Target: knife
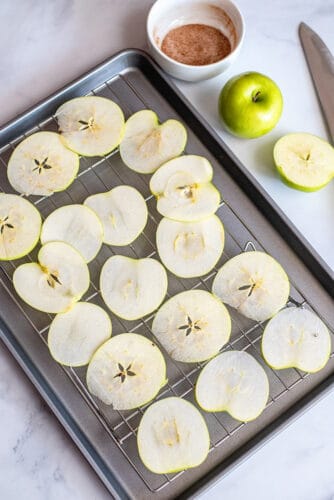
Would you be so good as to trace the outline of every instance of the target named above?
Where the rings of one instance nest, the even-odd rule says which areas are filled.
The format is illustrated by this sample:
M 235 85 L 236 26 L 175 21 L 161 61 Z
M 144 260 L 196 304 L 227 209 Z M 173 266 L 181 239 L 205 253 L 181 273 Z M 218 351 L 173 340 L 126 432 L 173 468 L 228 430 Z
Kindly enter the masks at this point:
M 306 24 L 302 22 L 299 26 L 299 35 L 305 56 L 313 81 L 327 125 L 333 144 L 334 142 L 334 58 L 328 48 L 319 36 Z

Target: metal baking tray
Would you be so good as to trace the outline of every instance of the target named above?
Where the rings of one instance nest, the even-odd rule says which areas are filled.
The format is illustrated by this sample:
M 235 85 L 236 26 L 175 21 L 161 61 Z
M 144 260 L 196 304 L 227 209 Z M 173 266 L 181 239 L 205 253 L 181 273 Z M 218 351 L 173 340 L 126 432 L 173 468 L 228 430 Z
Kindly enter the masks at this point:
M 27 258 L 0 264 L 0 336 L 114 497 L 140 499 L 188 497 L 213 483 L 327 389 L 333 383 L 334 363 L 333 354 L 325 368 L 316 375 L 308 375 L 294 369 L 274 371 L 264 364 L 260 354 L 260 342 L 264 324 L 246 319 L 230 308 L 233 327 L 230 342 L 224 349 L 243 349 L 255 356 L 264 366 L 270 381 L 270 397 L 266 409 L 256 421 L 246 424 L 235 421 L 225 413 L 204 414 L 210 431 L 211 447 L 208 459 L 197 468 L 175 474 L 157 475 L 146 470 L 139 459 L 136 444 L 136 430 L 144 409 L 125 412 L 115 411 L 102 404 L 88 393 L 85 383 L 85 368 L 75 369 L 60 367 L 49 355 L 46 339 L 51 316 L 34 310 L 19 300 L 13 289 L 11 278 L 16 265 L 36 258 L 37 248 Z M 143 51 L 127 50 L 113 57 L 42 102 L 4 127 L 0 133 L 0 190 L 12 192 L 6 177 L 6 164 L 14 146 L 26 135 L 39 130 L 57 130 L 53 114 L 59 105 L 72 97 L 88 94 L 106 96 L 119 103 L 127 116 L 142 108 L 153 108 L 162 120 L 173 117 L 180 119 L 186 125 L 189 135 L 187 153 L 203 155 L 213 163 L 215 173 L 214 181 L 222 193 L 223 200 L 218 211 L 226 230 L 225 250 L 217 268 L 229 258 L 243 251 L 263 249 L 279 260 L 288 273 L 292 284 L 290 304 L 313 309 L 334 331 L 334 310 L 333 306 L 334 280 L 331 272 L 252 177 L 150 58 Z M 44 217 L 57 207 L 72 203 L 80 203 L 90 194 L 110 189 L 114 186 L 126 183 L 137 187 L 146 199 L 150 213 L 147 227 L 137 240 L 128 247 L 113 248 L 105 245 L 97 257 L 90 265 L 91 285 L 85 299 L 104 306 L 98 288 L 98 278 L 102 263 L 112 254 L 118 253 L 135 257 L 157 256 L 155 244 L 155 230 L 160 217 L 155 208 L 155 201 L 149 192 L 147 176 L 139 175 L 123 165 L 117 150 L 103 158 L 81 158 L 79 176 L 67 190 L 48 197 L 30 197 Z M 167 357 L 169 382 L 158 397 L 177 395 L 192 401 L 194 383 L 203 364 L 184 364 L 175 362 Z M 179 279 L 169 273 L 168 296 L 189 288 L 210 289 L 215 270 L 200 279 Z M 136 322 L 122 321 L 112 315 L 114 335 L 123 331 L 139 332 L 151 338 L 151 315 Z

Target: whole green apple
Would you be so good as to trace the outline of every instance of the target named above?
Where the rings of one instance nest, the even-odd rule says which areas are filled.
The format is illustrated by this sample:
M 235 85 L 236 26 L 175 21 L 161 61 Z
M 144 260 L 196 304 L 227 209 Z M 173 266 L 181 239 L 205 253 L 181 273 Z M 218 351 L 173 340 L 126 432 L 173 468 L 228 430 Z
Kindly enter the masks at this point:
M 275 127 L 281 115 L 283 106 L 283 98 L 280 90 L 273 80 L 262 74 L 255 72 L 246 72 L 232 78 L 226 83 L 221 92 L 219 98 L 219 114 L 227 129 L 234 135 L 245 138 L 255 138 L 264 135 Z

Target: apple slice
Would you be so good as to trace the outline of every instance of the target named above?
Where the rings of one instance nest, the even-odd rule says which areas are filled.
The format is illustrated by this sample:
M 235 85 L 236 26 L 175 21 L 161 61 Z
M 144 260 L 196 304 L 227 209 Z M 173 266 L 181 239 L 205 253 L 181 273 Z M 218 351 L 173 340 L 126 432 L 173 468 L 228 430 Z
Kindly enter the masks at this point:
M 18 195 L 10 194 L 0 193 L 0 260 L 12 260 L 20 258 L 29 253 L 36 245 L 39 239 L 42 223 L 40 214 L 33 204 Z
M 207 273 L 215 266 L 223 251 L 224 245 L 224 230 L 223 225 L 217 216 L 213 215 L 206 219 L 196 222 L 179 222 L 164 218 L 160 222 L 157 229 L 156 238 L 157 247 L 159 255 L 164 265 L 173 273 L 178 276 L 186 278 L 201 276 Z
M 146 202 L 138 190 L 130 186 L 122 185 L 114 188 L 110 191 L 105 193 L 101 193 L 90 196 L 85 200 L 84 204 L 92 209 L 99 217 L 102 223 L 104 231 L 104 242 L 111 245 L 118 246 L 128 245 L 134 241 L 144 229 L 146 225 L 148 214 Z
M 256 321 L 263 321 L 270 318 L 286 305 L 289 295 L 290 288 L 288 277 L 282 267 L 274 258 L 263 252 L 257 251 L 245 252 L 232 258 L 223 265 L 218 272 L 214 280 L 212 289 L 213 293 L 217 296 L 224 302 L 235 308 L 243 315 Z
M 218 208 L 220 201 L 220 193 L 211 182 L 213 175 L 213 170 L 209 161 L 203 157 L 194 155 L 185 155 L 180 157 L 173 159 L 161 166 L 153 175 L 150 182 L 150 189 L 157 199 L 157 209 L 162 215 L 174 220 L 185 221 L 195 221 L 203 219 L 215 213 Z
M 331 341 L 329 332 L 326 326 L 319 317 L 312 312 L 303 308 L 290 307 L 281 311 L 273 318 L 268 323 L 264 331 L 262 342 L 262 349 L 263 357 L 270 366 L 275 369 L 281 369 L 294 367 L 304 371 L 313 373 L 322 369 L 326 364 L 329 358 L 331 350 Z
M 112 329 L 111 321 L 107 313 L 100 307 L 94 304 L 86 302 L 77 302 L 70 311 L 56 315 L 51 324 L 48 335 L 48 347 L 53 358 L 58 362 L 64 365 L 71 366 L 80 366 L 88 364 L 96 350 L 106 341 L 110 338 Z
M 306 192 L 315 191 L 325 186 L 334 176 L 334 148 L 327 142 L 316 136 L 306 133 L 291 133 L 280 138 L 276 143 L 274 149 L 274 160 L 278 171 L 282 178 L 289 186 Z
M 65 312 L 71 308 L 75 302 L 79 301 L 89 286 L 89 273 L 87 265 L 80 254 L 74 248 L 67 244 L 62 242 L 51 242 L 43 246 L 40 250 L 38 256 L 39 263 L 28 263 L 20 265 L 15 271 L 13 277 L 14 288 L 23 301 L 32 307 L 41 311 L 51 313 Z
M 104 343 L 93 356 L 89 364 L 87 372 L 87 384 L 89 391 L 107 405 L 111 405 L 116 410 L 130 410 L 146 404 L 154 398 L 162 387 L 167 383 L 166 374 L 166 363 L 160 350 L 152 341 L 142 335 L 131 333 L 121 333 Z
M 25 195 L 35 195 L 46 196 L 58 191 L 64 190 L 72 183 L 76 176 L 79 168 L 79 156 L 73 152 L 68 150 L 63 144 L 59 134 L 51 132 L 38 132 L 28 137 L 18 144 L 14 150 L 9 160 L 7 172 L 9 182 L 15 190 Z
M 249 421 L 253 420 L 259 416 L 265 408 L 269 394 L 269 383 L 267 375 L 261 365 L 257 362 L 253 356 L 243 351 L 226 351 L 219 355 L 209 362 L 202 370 L 198 378 L 195 389 L 196 399 L 201 408 L 209 412 L 215 412 L 226 411 L 234 418 L 241 421 Z
M 102 296 L 106 304 L 111 311 L 118 316 L 124 319 L 133 320 L 143 317 L 158 308 L 166 295 L 168 283 L 166 272 L 164 268 L 159 262 L 152 258 L 134 259 L 118 255 L 109 258 L 102 267 L 100 278 L 100 288 Z
M 140 173 L 147 174 L 154 172 L 161 165 L 171 159 L 180 155 L 185 147 L 187 139 L 187 133 L 185 127 L 178 121 L 174 119 L 170 119 L 159 125 L 158 116 L 152 110 L 141 110 L 132 115 L 126 122 L 124 136 L 120 146 L 120 154 L 123 161 L 129 168 Z
M 65 144 L 68 148 L 84 156 L 103 156 L 119 146 L 121 140 L 124 132 L 124 116 L 122 110 L 116 103 L 109 99 L 96 96 L 86 96 L 72 99 L 63 104 L 56 112 L 59 128 L 61 134 Z
M 42 226 L 41 239 L 42 244 L 54 241 L 62 241 L 69 244 L 79 251 L 87 263 L 93 260 L 99 251 L 103 241 L 103 227 L 99 219 L 93 210 L 85 206 L 76 204 L 61 207 L 55 210 L 47 217 Z
M 138 428 L 137 443 L 140 457 L 145 466 L 151 471 L 158 474 L 172 473 L 198 466 L 206 459 L 209 451 L 210 441 L 209 432 L 204 418 L 194 405 L 184 399 L 176 397 L 169 397 L 156 402 L 145 411 Z
M 161 306 L 154 319 L 152 326 L 152 332 L 171 357 L 178 361 L 185 362 L 200 362 L 208 359 L 216 355 L 229 339 L 231 331 L 231 319 L 226 307 L 215 297 L 209 292 L 202 290 L 189 290 L 175 295 Z

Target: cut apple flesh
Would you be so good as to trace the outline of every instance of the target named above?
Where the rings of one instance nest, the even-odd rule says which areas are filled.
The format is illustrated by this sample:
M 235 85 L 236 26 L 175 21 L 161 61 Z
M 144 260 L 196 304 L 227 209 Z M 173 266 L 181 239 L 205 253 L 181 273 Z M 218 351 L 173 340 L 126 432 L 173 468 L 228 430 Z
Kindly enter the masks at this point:
M 202 290 L 189 290 L 176 295 L 163 304 L 155 316 L 152 327 L 152 332 L 171 357 L 178 361 L 185 362 L 199 362 L 210 358 L 217 354 L 229 339 L 231 331 L 231 319 L 226 307 L 215 297 L 209 292 Z
M 157 209 L 162 215 L 174 220 L 185 221 L 196 221 L 207 217 L 215 213 L 220 203 L 220 195 L 218 191 L 211 182 L 213 174 L 212 166 L 204 157 L 193 155 L 185 155 L 171 160 L 160 167 L 151 178 L 150 185 L 151 192 L 157 197 Z
M 101 247 L 103 240 L 103 227 L 99 219 L 93 210 L 83 205 L 75 204 L 60 207 L 54 211 L 47 217 L 42 226 L 41 239 L 42 244 L 54 241 L 62 241 L 74 247 L 82 255 L 86 262 L 90 262 L 97 254 Z
M 112 312 L 122 318 L 129 320 L 137 319 L 146 315 L 157 309 L 163 300 L 166 294 L 168 284 L 166 272 L 162 265 L 157 261 L 151 258 L 137 259 L 133 259 L 118 255 L 109 258 L 104 265 L 101 272 L 100 281 L 100 288 L 102 296 L 106 304 Z
M 28 137 L 18 144 L 9 159 L 7 173 L 9 182 L 15 190 L 25 195 L 49 195 L 55 192 L 64 190 L 72 183 L 76 176 L 79 168 L 79 156 L 66 148 L 62 142 L 60 135 L 52 132 L 38 132 Z
M 64 365 L 73 366 L 80 366 L 88 364 L 96 350 L 106 341 L 110 338 L 112 329 L 111 321 L 107 313 L 100 307 L 94 304 L 86 302 L 77 302 L 70 311 L 58 314 L 53 320 L 50 327 L 48 335 L 48 347 L 53 358 L 58 362 Z
M 269 394 L 269 384 L 267 376 L 261 365 L 250 355 L 243 351 L 226 351 L 210 361 L 202 370 L 197 381 L 196 388 L 196 398 L 199 405 L 206 411 L 211 412 L 226 411 L 234 418 L 241 421 L 249 421 L 254 419 L 260 415 L 266 406 Z
M 16 291 L 21 298 L 23 300 L 32 307 L 41 311 L 51 313 L 55 313 L 64 312 L 70 309 L 82 296 L 87 291 L 89 284 L 89 273 L 87 265 L 80 254 L 68 244 L 61 242 L 52 242 L 45 245 L 39 250 L 38 259 L 39 263 L 29 263 L 20 265 L 15 271 L 13 277 L 13 283 Z
M 39 211 L 28 201 L 18 195 L 10 194 L 0 193 L 0 260 L 11 260 L 20 258 L 29 253 L 35 247 L 38 242 L 40 234 L 42 221 Z
M 222 224 L 217 216 L 213 215 L 203 220 L 196 222 L 178 222 L 165 218 L 161 220 L 158 226 L 156 236 L 157 247 L 159 255 L 164 265 L 173 273 L 178 276 L 186 278 L 201 276 L 207 273 L 215 266 L 223 251 L 224 245 L 224 229 Z
M 134 187 L 124 185 L 113 188 L 110 192 L 105 193 L 101 193 L 90 196 L 85 200 L 84 204 L 92 209 L 97 215 L 102 223 L 104 231 L 104 242 L 111 245 L 120 246 L 127 245 L 133 242 L 143 230 L 147 222 L 148 213 L 146 203 L 142 195 Z
M 194 405 L 187 401 L 177 397 L 171 397 L 155 402 L 146 410 L 142 418 L 138 429 L 137 440 L 139 454 L 142 461 L 149 470 L 158 474 L 166 474 L 195 467 L 201 464 L 206 458 L 209 451 L 210 439 L 208 429 L 204 418 Z
M 124 118 L 122 110 L 116 103 L 109 99 L 96 96 L 88 96 L 75 98 L 65 103 L 57 110 L 56 114 L 60 132 L 66 146 L 70 149 L 84 156 L 103 156 L 119 146 L 124 130 Z
M 243 253 L 234 257 L 225 263 L 218 272 L 214 280 L 212 291 L 217 296 L 224 302 L 235 308 L 243 315 L 257 321 L 263 321 L 271 317 L 286 305 L 289 295 L 290 288 L 288 277 L 282 267 L 274 258 L 263 252 L 255 251 Z
M 269 365 L 275 369 L 280 369 L 294 367 L 307 372 L 316 372 L 323 368 L 327 362 L 329 358 L 331 350 L 331 341 L 329 332 L 326 326 L 319 317 L 310 311 L 303 308 L 289 307 L 279 312 L 275 317 L 270 320 L 265 329 L 262 340 L 262 351 L 264 358 Z
M 164 358 L 158 347 L 147 338 L 141 335 L 130 333 L 121 333 L 104 343 L 95 353 L 89 364 L 87 374 L 87 385 L 90 392 L 107 405 L 112 405 L 113 409 L 120 410 L 129 410 L 143 405 L 152 400 L 166 383 L 166 366 Z
M 129 168 L 140 173 L 148 174 L 153 172 L 165 162 L 180 155 L 185 147 L 187 139 L 187 135 L 185 127 L 178 121 L 173 119 L 168 120 L 160 125 L 159 124 L 157 115 L 151 110 L 142 110 L 132 115 L 126 122 L 124 136 L 120 146 L 120 152 L 122 160 Z

